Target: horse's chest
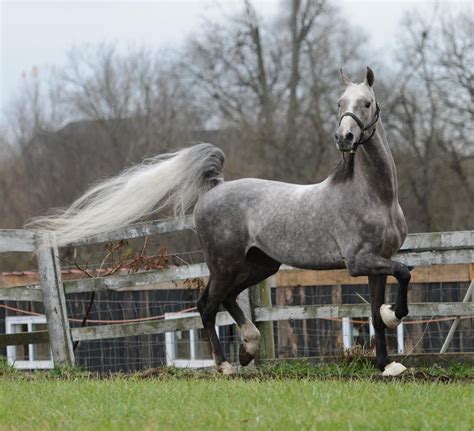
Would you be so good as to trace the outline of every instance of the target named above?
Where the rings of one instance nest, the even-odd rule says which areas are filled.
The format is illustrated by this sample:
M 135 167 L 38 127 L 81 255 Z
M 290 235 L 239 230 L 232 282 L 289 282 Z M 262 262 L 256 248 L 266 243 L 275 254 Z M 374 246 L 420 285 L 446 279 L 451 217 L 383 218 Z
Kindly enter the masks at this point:
M 399 229 L 398 230 L 396 226 L 390 225 L 385 229 L 385 231 L 380 244 L 380 253 L 382 256 L 389 257 L 393 256 L 399 249 L 403 241 L 402 234 Z
M 365 228 L 361 231 L 366 234 L 363 239 L 366 244 L 371 244 L 372 251 L 379 255 L 386 257 L 391 257 L 399 250 L 406 236 L 407 232 L 406 223 L 403 214 L 399 208 L 395 208 L 392 210 L 386 210 L 384 214 L 377 214 L 376 217 L 367 217 Z

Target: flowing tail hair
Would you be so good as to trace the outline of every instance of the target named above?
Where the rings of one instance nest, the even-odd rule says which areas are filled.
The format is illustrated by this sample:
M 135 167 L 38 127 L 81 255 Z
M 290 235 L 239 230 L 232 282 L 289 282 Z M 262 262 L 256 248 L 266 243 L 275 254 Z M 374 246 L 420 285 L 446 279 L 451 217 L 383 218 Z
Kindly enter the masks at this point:
M 55 241 L 58 246 L 63 246 L 93 235 L 109 232 L 128 225 L 146 216 L 167 208 L 171 209 L 175 216 L 183 216 L 192 210 L 201 196 L 211 188 L 223 181 L 224 152 L 211 144 L 201 143 L 176 152 L 157 156 L 126 170 L 117 176 L 94 185 L 68 208 L 50 216 L 38 217 L 31 220 L 27 226 L 46 230 L 55 233 Z

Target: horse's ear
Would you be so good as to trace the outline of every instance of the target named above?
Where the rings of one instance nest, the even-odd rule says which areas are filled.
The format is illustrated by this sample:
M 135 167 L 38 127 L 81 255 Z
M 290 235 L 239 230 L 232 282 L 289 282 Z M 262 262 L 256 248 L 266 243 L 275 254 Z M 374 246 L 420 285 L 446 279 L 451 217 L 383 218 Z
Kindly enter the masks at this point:
M 341 80 L 343 84 L 343 85 L 348 86 L 350 83 L 351 85 L 351 80 L 346 76 L 341 67 L 340 72 Z
M 368 86 L 372 87 L 374 82 L 374 73 L 370 67 L 367 67 L 366 77 L 365 78 L 365 82 Z

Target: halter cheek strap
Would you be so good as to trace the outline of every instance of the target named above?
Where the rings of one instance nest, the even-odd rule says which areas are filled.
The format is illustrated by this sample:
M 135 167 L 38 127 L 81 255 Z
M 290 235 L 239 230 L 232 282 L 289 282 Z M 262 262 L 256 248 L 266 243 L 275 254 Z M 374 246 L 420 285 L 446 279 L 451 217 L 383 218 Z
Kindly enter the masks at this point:
M 343 118 L 347 116 L 352 117 L 361 130 L 361 133 L 358 141 L 354 143 L 352 148 L 351 153 L 355 153 L 358 146 L 366 143 L 372 138 L 375 133 L 376 129 L 376 124 L 379 119 L 380 108 L 377 102 L 376 104 L 376 110 L 374 118 L 368 125 L 364 125 L 360 119 L 352 112 L 346 112 L 340 117 L 339 126 L 341 123 Z M 364 133 L 373 127 L 372 132 L 368 138 L 362 141 Z

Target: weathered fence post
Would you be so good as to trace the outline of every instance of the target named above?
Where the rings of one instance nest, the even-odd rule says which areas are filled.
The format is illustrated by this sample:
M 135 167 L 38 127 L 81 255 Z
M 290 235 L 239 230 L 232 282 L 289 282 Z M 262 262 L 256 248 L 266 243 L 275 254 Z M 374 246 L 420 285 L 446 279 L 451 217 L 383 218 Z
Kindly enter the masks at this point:
M 256 324 L 261 334 L 259 350 L 256 356 L 256 362 L 263 360 L 275 358 L 275 350 L 273 328 L 273 322 L 270 321 L 266 322 L 257 322 Z M 252 320 L 255 320 L 254 312 L 255 308 L 266 307 L 272 307 L 271 296 L 271 288 L 267 279 L 249 289 L 249 296 L 252 313 Z
M 36 235 L 38 269 L 40 282 L 43 294 L 43 300 L 47 322 L 49 337 L 53 360 L 55 366 L 67 366 L 74 365 L 75 361 L 72 341 L 70 331 L 63 285 L 61 277 L 61 270 L 58 257 L 58 250 L 56 246 L 52 246 L 51 237 L 45 233 L 41 233 Z

